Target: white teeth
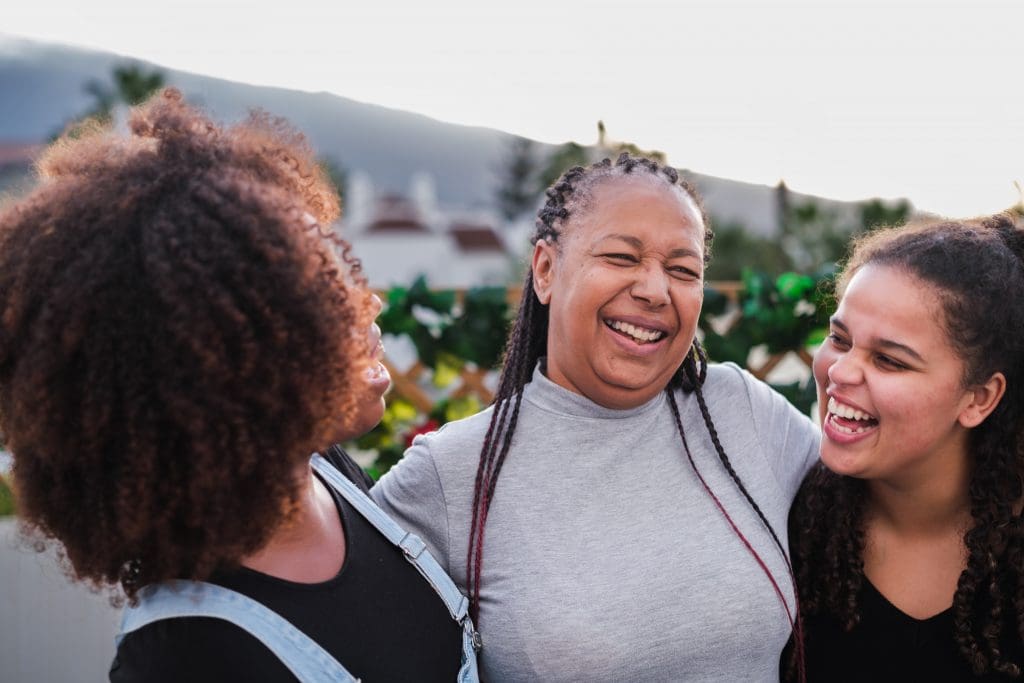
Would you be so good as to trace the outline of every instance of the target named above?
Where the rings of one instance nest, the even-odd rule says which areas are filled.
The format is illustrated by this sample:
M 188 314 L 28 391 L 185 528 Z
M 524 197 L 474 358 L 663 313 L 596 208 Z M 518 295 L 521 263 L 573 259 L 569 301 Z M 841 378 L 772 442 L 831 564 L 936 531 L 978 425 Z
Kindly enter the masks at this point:
M 830 397 L 828 401 L 828 410 L 831 414 L 848 419 L 860 421 L 874 419 L 870 415 L 844 404 L 838 403 L 834 398 Z
M 833 428 L 840 432 L 848 434 L 858 434 L 867 431 L 868 427 L 862 427 L 850 428 L 840 424 L 833 421 L 831 424 Z
M 607 324 L 614 329 L 625 333 L 642 343 L 655 341 L 665 336 L 665 333 L 657 330 L 650 330 L 619 321 L 613 321 Z

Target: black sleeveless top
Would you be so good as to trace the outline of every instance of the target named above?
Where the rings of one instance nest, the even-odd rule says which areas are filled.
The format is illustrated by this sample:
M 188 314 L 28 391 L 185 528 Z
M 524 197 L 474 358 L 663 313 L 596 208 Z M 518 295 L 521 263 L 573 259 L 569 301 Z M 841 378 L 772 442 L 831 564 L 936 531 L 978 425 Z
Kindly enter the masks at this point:
M 328 582 L 300 585 L 242 567 L 215 575 L 208 580 L 246 595 L 268 606 L 322 646 L 352 674 L 364 681 L 455 681 L 461 661 L 462 629 L 451 617 L 440 597 L 404 556 L 338 494 L 329 488 L 338 507 L 346 539 L 346 558 L 340 572 Z M 143 682 L 212 682 L 216 681 L 277 682 L 297 680 L 278 658 L 253 636 L 233 624 L 214 618 L 187 617 L 157 621 L 124 637 L 108 674 L 112 683 Z M 372 481 L 339 447 L 330 449 L 324 456 L 349 479 L 365 490 Z
M 989 682 L 1015 680 L 996 674 L 976 677 L 954 639 L 954 621 L 952 607 L 922 621 L 909 616 L 887 600 L 866 578 L 857 599 L 861 615 L 860 623 L 851 632 L 845 632 L 838 620 L 830 615 L 807 615 L 804 624 L 807 675 L 808 683 L 914 682 L 943 683 L 984 681 Z M 784 671 L 789 657 L 788 648 L 783 660 Z

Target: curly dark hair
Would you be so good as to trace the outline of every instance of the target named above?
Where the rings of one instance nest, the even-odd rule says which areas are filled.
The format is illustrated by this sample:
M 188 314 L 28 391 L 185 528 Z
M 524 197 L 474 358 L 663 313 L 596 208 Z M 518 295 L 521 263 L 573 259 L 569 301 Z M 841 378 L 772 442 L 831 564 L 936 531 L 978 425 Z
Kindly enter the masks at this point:
M 946 336 L 965 363 L 964 387 L 981 382 L 1000 371 L 1006 376 L 1007 390 L 993 413 L 969 434 L 969 445 L 972 468 L 969 492 L 973 525 L 963 536 L 969 558 L 957 584 L 953 605 L 956 643 L 975 673 L 997 672 L 1019 677 L 1024 666 L 1020 644 L 1024 639 L 1024 519 L 1016 508 L 1024 492 L 1024 365 L 1024 300 L 1018 294 L 1024 290 L 1024 233 L 1009 214 L 968 221 L 927 222 L 873 233 L 858 241 L 836 287 L 840 297 L 852 276 L 868 263 L 898 268 L 938 290 Z M 858 594 L 864 583 L 865 511 L 867 488 L 863 481 L 835 474 L 820 464 L 807 476 L 790 517 L 790 535 L 802 606 L 809 613 L 832 613 L 848 631 L 859 623 Z
M 549 307 L 540 302 L 534 291 L 532 267 L 526 273 L 518 314 L 508 338 L 503 367 L 490 421 L 480 453 L 474 487 L 473 509 L 468 548 L 466 583 L 474 621 L 479 624 L 479 607 L 486 521 L 503 463 L 508 455 L 517 423 L 524 387 L 530 380 L 539 359 L 546 354 Z M 584 214 L 590 207 L 596 185 L 609 179 L 639 176 L 653 178 L 675 187 L 692 199 L 700 211 L 704 226 L 705 262 L 709 258 L 713 233 L 698 192 L 673 168 L 662 165 L 651 159 L 622 153 L 614 164 L 609 158 L 588 167 L 575 166 L 566 171 L 546 192 L 547 202 L 539 210 L 531 243 L 542 239 L 556 243 L 573 215 Z M 697 340 L 666 387 L 669 405 L 681 437 L 680 448 L 681 457 L 687 457 L 684 432 L 674 393 L 676 389 L 695 394 L 709 436 L 723 466 L 771 535 L 788 566 L 788 556 L 777 534 L 735 471 L 720 441 L 701 388 L 706 376 L 707 357 Z M 775 579 L 765 570 L 775 589 L 782 595 Z
M 128 134 L 98 128 L 78 139 L 59 140 L 38 163 L 43 182 L 31 195 L 0 213 L 0 427 L 14 456 L 13 476 L 19 513 L 32 539 L 58 539 L 72 575 L 97 587 L 120 585 L 131 602 L 144 584 L 174 578 L 202 579 L 261 547 L 293 508 L 300 487 L 295 474 L 312 451 L 332 444 L 354 413 L 359 374 L 369 358 L 364 335 L 373 311 L 359 266 L 328 226 L 339 214 L 338 198 L 303 137 L 282 120 L 257 112 L 231 129 L 217 126 L 170 88 L 131 112 Z

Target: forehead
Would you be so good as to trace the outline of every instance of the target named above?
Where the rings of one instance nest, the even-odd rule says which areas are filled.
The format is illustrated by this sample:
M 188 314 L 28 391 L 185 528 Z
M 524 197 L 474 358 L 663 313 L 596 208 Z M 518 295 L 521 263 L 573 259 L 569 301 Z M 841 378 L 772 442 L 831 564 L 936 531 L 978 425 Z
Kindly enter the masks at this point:
M 635 234 L 642 236 L 698 243 L 703 248 L 705 228 L 700 210 L 693 199 L 684 189 L 655 176 L 639 174 L 635 176 L 614 176 L 598 179 L 587 191 L 586 196 L 569 220 L 570 232 L 589 241 L 599 240 L 608 234 Z
M 888 339 L 911 346 L 920 353 L 926 351 L 939 352 L 944 350 L 953 351 L 944 323 L 944 313 L 939 291 L 936 287 L 917 278 L 903 270 L 889 266 L 869 264 L 858 270 L 850 280 L 842 296 L 835 317 L 856 337 L 863 337 L 865 341 L 882 338 Z

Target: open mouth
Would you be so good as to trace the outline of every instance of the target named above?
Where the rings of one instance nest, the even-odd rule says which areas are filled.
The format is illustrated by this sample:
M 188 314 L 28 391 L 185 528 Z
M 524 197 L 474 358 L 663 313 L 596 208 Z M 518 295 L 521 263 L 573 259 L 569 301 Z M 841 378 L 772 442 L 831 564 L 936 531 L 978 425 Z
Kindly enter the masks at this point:
M 604 322 L 606 326 L 623 336 L 640 345 L 656 343 L 667 336 L 667 333 L 661 330 L 642 327 L 618 320 L 606 319 Z
M 830 396 L 827 406 L 827 420 L 838 432 L 848 434 L 859 434 L 878 426 L 878 420 L 871 415 L 845 404 L 839 402 L 834 398 Z

